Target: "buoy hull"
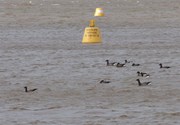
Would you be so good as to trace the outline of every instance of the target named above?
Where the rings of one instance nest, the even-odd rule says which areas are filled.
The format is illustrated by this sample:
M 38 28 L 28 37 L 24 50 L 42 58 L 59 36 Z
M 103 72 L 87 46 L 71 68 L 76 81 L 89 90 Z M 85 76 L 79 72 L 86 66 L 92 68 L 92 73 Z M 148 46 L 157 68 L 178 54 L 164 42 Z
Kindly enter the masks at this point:
M 101 33 L 99 28 L 97 27 L 86 27 L 84 33 L 82 43 L 101 43 L 102 41 Z

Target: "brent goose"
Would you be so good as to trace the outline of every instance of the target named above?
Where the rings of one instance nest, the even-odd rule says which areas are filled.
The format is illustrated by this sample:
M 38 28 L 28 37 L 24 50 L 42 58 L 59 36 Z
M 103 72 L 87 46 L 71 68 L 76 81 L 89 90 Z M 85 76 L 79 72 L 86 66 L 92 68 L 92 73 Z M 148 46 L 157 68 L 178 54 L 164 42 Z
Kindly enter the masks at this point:
M 125 60 L 125 63 L 131 63 L 133 61 L 129 61 Z
M 138 76 L 147 77 L 151 76 L 147 73 L 138 71 L 137 71 Z
M 32 92 L 37 90 L 37 88 L 28 90 L 27 87 L 28 86 L 23 87 L 25 88 L 25 92 Z
M 145 86 L 151 84 L 151 82 L 142 82 L 141 84 L 140 79 L 135 80 L 137 81 L 139 86 Z
M 98 83 L 103 83 L 107 84 L 111 82 L 107 80 L 102 80 Z
M 137 71 L 138 76 L 142 76 L 141 72 L 139 71 Z
M 126 64 L 117 63 L 116 66 L 117 67 L 122 67 Z
M 162 66 L 162 63 L 158 64 L 160 65 L 160 68 L 171 68 L 168 66 Z
M 111 62 L 110 64 L 109 60 L 106 60 L 107 64 L 107 66 L 114 66 L 114 65 L 118 63 L 116 62 Z
M 137 64 L 133 63 L 132 66 L 140 66 L 140 64 Z

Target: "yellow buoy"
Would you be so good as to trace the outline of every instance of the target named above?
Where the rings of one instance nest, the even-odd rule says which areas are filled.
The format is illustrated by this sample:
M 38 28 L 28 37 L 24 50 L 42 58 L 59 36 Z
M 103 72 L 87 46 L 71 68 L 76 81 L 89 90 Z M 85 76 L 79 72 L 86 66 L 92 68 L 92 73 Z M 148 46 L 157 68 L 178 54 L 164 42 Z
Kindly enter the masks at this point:
M 86 27 L 85 29 L 83 38 L 82 43 L 101 43 L 101 38 L 102 40 L 100 30 L 98 27 L 95 27 L 95 21 L 94 20 L 90 20 L 90 22 L 89 27 Z
M 104 16 L 104 13 L 102 8 L 96 8 L 94 15 L 95 16 Z

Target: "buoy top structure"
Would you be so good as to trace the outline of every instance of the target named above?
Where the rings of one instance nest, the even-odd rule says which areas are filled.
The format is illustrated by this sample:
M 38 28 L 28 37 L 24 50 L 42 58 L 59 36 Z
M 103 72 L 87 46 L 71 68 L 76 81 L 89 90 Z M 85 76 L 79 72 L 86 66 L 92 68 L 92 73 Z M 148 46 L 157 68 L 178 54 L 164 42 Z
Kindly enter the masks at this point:
M 95 26 L 95 20 L 90 20 L 89 27 L 86 27 L 85 29 L 83 38 L 82 43 L 101 43 L 102 39 L 101 37 L 101 33 L 99 28 Z
M 104 13 L 102 8 L 96 8 L 94 15 L 95 16 L 100 16 L 98 17 L 104 16 Z
M 95 20 L 90 20 L 89 27 L 95 27 Z

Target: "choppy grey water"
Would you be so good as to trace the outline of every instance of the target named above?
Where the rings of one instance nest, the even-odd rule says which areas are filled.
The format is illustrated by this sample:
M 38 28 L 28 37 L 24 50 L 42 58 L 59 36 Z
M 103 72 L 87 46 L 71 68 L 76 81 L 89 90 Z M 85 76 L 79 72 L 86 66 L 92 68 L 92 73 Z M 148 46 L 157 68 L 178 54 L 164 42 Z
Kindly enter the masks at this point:
M 117 28 L 105 27 L 101 28 L 103 43 L 94 45 L 83 45 L 81 42 L 84 29 L 78 29 L 77 27 L 67 28 L 59 27 L 37 28 L 2 28 L 0 32 L 0 110 L 0 118 L 1 124 L 16 125 L 32 124 L 33 125 L 67 125 L 117 125 L 121 124 L 140 125 L 180 125 L 180 109 L 179 105 L 180 101 L 180 50 L 179 37 L 180 28 L 125 28 L 121 29 Z M 106 66 L 106 59 L 123 63 L 125 59 L 142 64 L 138 67 L 133 67 L 129 64 L 122 68 L 118 68 L 114 66 Z M 139 87 L 136 80 L 138 77 L 143 81 L 152 81 L 151 86 Z M 150 74 L 150 78 L 142 78 L 137 76 L 137 71 L 146 72 Z M 24 86 L 31 88 L 38 88 L 36 92 L 28 93 L 24 93 Z M 172 67 L 169 69 L 159 69 L 159 63 Z M 112 81 L 108 84 L 98 84 L 103 79 Z

